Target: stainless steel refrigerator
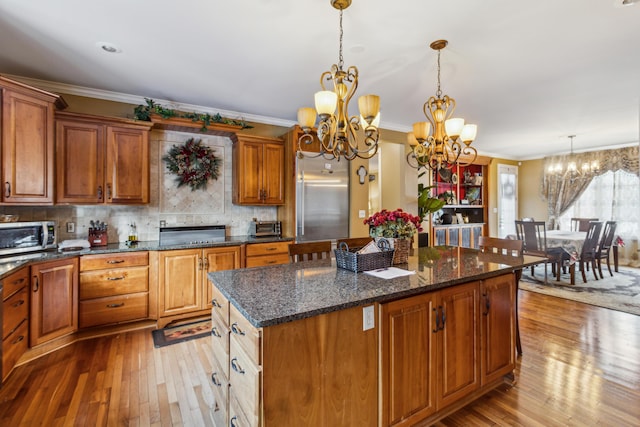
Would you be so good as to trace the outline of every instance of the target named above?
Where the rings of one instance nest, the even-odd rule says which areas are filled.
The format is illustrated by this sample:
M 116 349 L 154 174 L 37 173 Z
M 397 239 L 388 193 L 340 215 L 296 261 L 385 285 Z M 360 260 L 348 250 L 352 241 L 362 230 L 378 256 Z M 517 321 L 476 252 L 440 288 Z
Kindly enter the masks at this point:
M 303 153 L 304 158 L 297 158 L 296 165 L 296 238 L 298 242 L 323 240 L 332 240 L 349 237 L 349 162 L 345 160 L 327 160 L 321 157 L 312 157 L 315 153 Z

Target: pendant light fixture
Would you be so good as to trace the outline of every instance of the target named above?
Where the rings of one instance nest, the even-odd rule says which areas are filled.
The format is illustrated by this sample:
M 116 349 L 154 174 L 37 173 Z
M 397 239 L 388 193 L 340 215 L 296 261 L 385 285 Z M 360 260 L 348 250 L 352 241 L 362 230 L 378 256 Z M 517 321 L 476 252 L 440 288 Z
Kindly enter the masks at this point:
M 316 120 L 316 111 L 320 118 L 316 133 L 321 145 L 319 154 L 328 159 L 341 159 L 352 160 L 356 158 L 369 159 L 377 153 L 379 133 L 378 129 L 380 117 L 379 110 L 379 97 L 375 95 L 363 95 L 358 100 L 360 116 L 350 116 L 348 111 L 349 103 L 358 86 L 358 69 L 354 66 L 349 66 L 345 71 L 343 59 L 343 28 L 342 24 L 343 10 L 350 6 L 352 0 L 331 0 L 331 5 L 340 11 L 339 28 L 339 56 L 338 63 L 332 65 L 330 70 L 323 73 L 320 79 L 322 90 L 315 94 L 315 109 L 310 107 L 303 107 L 298 110 L 298 122 L 304 133 L 300 137 L 298 141 L 298 156 L 302 156 L 305 146 L 314 143 L 314 128 Z M 362 128 L 364 139 L 360 144 L 357 133 Z M 329 89 L 324 85 L 333 82 L 333 87 Z
M 455 99 L 442 94 L 440 76 L 441 72 L 440 61 L 441 50 L 449 43 L 445 40 L 438 40 L 431 43 L 430 47 L 438 52 L 437 65 L 437 87 L 436 96 L 431 96 L 424 104 L 423 111 L 428 121 L 413 123 L 413 132 L 408 133 L 408 141 L 412 150 L 407 156 L 407 161 L 410 166 L 417 168 L 427 166 L 434 170 L 445 168 L 451 169 L 456 164 L 463 166 L 473 163 L 477 156 L 477 151 L 471 144 L 476 136 L 477 126 L 472 124 L 465 124 L 463 118 L 452 118 L 456 105 Z
M 576 135 L 568 135 L 570 142 L 570 154 L 565 159 L 549 166 L 547 172 L 558 177 L 567 178 L 573 180 L 588 176 L 590 174 L 598 171 L 599 167 L 597 160 L 589 161 L 583 161 L 578 168 L 578 156 L 575 155 L 573 151 L 573 141 Z

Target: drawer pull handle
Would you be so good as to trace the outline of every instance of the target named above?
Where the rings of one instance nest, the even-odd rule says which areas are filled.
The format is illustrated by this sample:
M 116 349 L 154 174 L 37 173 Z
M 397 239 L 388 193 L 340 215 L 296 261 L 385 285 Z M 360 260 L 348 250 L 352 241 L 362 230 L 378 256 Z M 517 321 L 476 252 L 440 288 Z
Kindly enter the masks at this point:
M 236 358 L 233 358 L 231 361 L 231 365 L 232 369 L 240 374 L 245 374 L 245 369 L 244 371 L 238 363 L 238 362 Z
M 265 249 L 268 251 L 272 251 L 277 250 L 277 247 L 269 247 Z
M 122 307 L 126 304 L 124 302 L 122 303 L 107 304 L 106 308 L 115 308 Z
M 18 307 L 24 304 L 25 302 L 25 301 L 21 299 L 22 300 L 20 300 L 12 305 L 13 308 Z
M 119 276 L 117 277 L 107 277 L 107 280 L 112 281 L 123 280 L 127 277 L 125 276 Z
M 24 335 L 21 335 L 17 337 L 17 338 L 11 343 L 15 345 L 16 344 L 24 340 Z
M 213 372 L 211 375 L 211 379 L 213 384 L 221 388 L 222 384 L 217 378 L 217 372 Z
M 125 260 L 107 260 L 109 261 L 105 261 L 109 264 L 117 264 L 125 262 Z
M 17 280 L 12 283 L 14 285 L 22 284 L 25 280 L 25 278 L 23 277 Z
M 269 260 L 271 261 L 267 261 L 266 264 L 275 264 L 278 262 L 275 260 Z
M 237 419 L 237 416 L 233 416 L 230 420 L 230 427 L 238 427 L 236 423 Z
M 218 332 L 217 327 L 213 327 L 211 330 L 211 334 L 216 337 L 220 338 L 223 336 Z
M 237 323 L 233 323 L 231 327 L 231 329 L 235 334 L 243 336 L 245 335 L 245 332 L 241 329 L 238 327 Z
M 215 299 L 212 299 L 212 303 L 213 307 L 222 308 L 222 306 L 218 303 L 217 299 L 213 298 Z

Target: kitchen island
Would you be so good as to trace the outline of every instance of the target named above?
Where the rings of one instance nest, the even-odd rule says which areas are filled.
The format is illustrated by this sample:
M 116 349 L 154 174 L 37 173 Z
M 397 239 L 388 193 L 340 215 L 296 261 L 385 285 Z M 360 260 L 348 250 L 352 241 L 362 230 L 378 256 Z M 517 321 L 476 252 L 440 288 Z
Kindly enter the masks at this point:
M 386 279 L 336 268 L 335 260 L 314 261 L 270 267 L 212 272 L 208 276 L 214 287 L 213 322 L 214 383 L 218 384 L 216 397 L 218 421 L 224 425 L 279 426 L 373 426 L 429 424 L 462 407 L 505 381 L 512 381 L 515 359 L 516 270 L 542 261 L 536 257 L 514 257 L 481 253 L 472 249 L 445 246 L 420 249 L 402 268 L 416 272 L 408 276 Z

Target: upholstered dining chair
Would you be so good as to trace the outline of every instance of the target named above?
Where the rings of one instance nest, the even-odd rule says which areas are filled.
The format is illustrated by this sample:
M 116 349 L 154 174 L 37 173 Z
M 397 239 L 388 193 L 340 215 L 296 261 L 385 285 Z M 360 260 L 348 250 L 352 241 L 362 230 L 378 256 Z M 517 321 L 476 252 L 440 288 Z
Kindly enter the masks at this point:
M 589 223 L 593 221 L 599 221 L 599 219 L 597 218 L 571 218 L 571 230 L 574 231 L 582 231 L 580 232 L 588 231 L 589 227 Z
M 293 243 L 289 245 L 289 257 L 291 262 L 297 262 L 321 259 L 331 259 L 331 241 L 317 241 L 315 242 Z
M 562 255 L 565 251 L 560 247 L 547 248 L 546 227 L 545 221 L 529 221 L 515 220 L 517 240 L 523 241 L 523 253 L 529 255 L 537 256 L 545 258 L 544 264 L 545 272 L 545 283 L 548 283 L 547 266 L 548 262 L 552 264 L 552 272 L 559 276 L 562 259 Z M 531 274 L 534 275 L 534 265 L 531 268 Z
M 612 270 L 610 264 L 610 253 L 617 225 L 617 221 L 606 221 L 602 232 L 602 236 L 598 245 L 595 256 L 601 278 L 604 278 L 602 271 L 602 260 L 605 259 L 609 273 L 613 276 Z
M 519 240 L 495 238 L 486 236 L 479 236 L 478 247 L 483 253 L 487 253 L 498 254 L 516 257 L 521 257 L 523 254 L 523 241 Z M 522 275 L 522 270 L 520 269 L 515 271 L 516 291 L 515 317 L 516 337 L 516 347 L 518 355 L 522 355 L 522 349 L 519 330 L 518 311 L 518 298 L 519 282 Z

